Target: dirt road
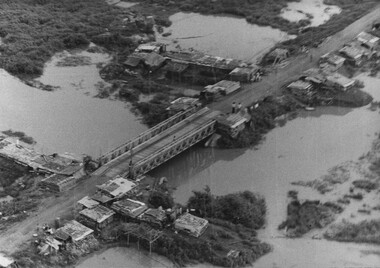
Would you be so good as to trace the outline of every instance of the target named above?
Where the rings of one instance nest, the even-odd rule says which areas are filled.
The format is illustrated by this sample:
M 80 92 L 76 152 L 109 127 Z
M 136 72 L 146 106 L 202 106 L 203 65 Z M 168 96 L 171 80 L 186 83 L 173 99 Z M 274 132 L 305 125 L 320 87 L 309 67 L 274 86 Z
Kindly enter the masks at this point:
M 289 63 L 285 68 L 279 69 L 275 72 L 270 74 L 260 82 L 254 83 L 246 86 L 239 92 L 225 99 L 210 105 L 210 107 L 225 112 L 230 111 L 230 106 L 233 101 L 240 102 L 244 105 L 250 104 L 256 100 L 273 93 L 281 87 L 281 85 L 298 77 L 301 72 L 316 65 L 319 57 L 328 52 L 340 48 L 344 43 L 349 41 L 357 35 L 360 31 L 368 29 L 374 21 L 380 17 L 380 7 L 378 7 L 370 13 L 355 22 L 342 31 L 336 34 L 323 43 L 319 48 L 312 49 L 313 61 L 310 60 L 310 55 L 300 55 L 291 59 Z M 26 220 L 15 225 L 10 228 L 0 236 L 0 250 L 10 254 L 18 249 L 19 245 L 31 238 L 37 226 L 46 223 L 52 223 L 56 217 L 72 216 L 73 212 L 73 207 L 77 200 L 96 191 L 95 185 L 100 184 L 107 180 L 107 177 L 91 177 L 72 190 L 58 197 L 46 200 L 38 212 L 30 216 Z

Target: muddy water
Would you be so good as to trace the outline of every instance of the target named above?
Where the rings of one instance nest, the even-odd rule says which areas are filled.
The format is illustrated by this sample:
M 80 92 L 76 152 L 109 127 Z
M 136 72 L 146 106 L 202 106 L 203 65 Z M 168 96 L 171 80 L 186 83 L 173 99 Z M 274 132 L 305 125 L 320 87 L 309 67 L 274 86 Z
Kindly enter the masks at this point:
M 287 7 L 282 10 L 281 17 L 289 21 L 296 22 L 305 19 L 310 19 L 310 26 L 318 26 L 324 23 L 330 19 L 332 15 L 341 13 L 341 10 L 338 6 L 330 5 L 325 5 L 322 0 L 302 0 L 298 2 L 290 2 Z
M 312 112 L 301 111 L 298 118 L 288 122 L 285 126 L 276 128 L 267 135 L 265 141 L 256 149 L 236 150 L 198 149 L 193 149 L 154 171 L 155 176 L 166 176 L 173 185 L 177 187 L 175 194 L 176 201 L 185 202 L 194 190 L 201 190 L 208 184 L 214 194 L 225 194 L 237 191 L 248 190 L 258 192 L 265 197 L 268 209 L 267 224 L 266 228 L 259 233 L 260 238 L 274 245 L 274 251 L 257 262 L 254 267 L 319 267 L 374 266 L 380 264 L 380 254 L 363 254 L 365 250 L 379 251 L 378 247 L 373 246 L 328 242 L 323 240 L 299 239 L 282 239 L 283 234 L 276 227 L 285 219 L 287 192 L 294 189 L 300 191 L 299 197 L 308 199 L 319 198 L 319 194 L 311 190 L 290 185 L 292 181 L 315 179 L 325 174 L 328 169 L 344 161 L 355 160 L 370 149 L 371 143 L 380 129 L 380 116 L 378 111 L 374 112 L 365 107 L 357 109 L 330 107 L 324 107 Z M 362 75 L 358 78 L 366 83 L 366 90 L 373 95 L 376 99 L 380 99 L 380 91 L 377 86 L 380 80 Z
M 158 35 L 156 40 L 170 44 L 168 49 L 175 49 L 178 45 L 184 49 L 188 49 L 192 48 L 216 56 L 231 58 L 235 58 L 247 61 L 254 62 L 278 42 L 284 41 L 292 37 L 283 32 L 269 27 L 264 27 L 250 24 L 244 19 L 232 17 L 208 16 L 202 15 L 195 13 L 185 13 L 179 12 L 170 17 L 172 24 L 169 28 L 165 28 L 165 32 L 171 32 L 171 36 L 165 37 Z
M 55 65 L 63 55 L 58 55 L 45 65 L 44 75 L 39 80 L 44 83 L 61 87 L 53 92 L 47 92 L 27 86 L 4 71 L 0 70 L 0 131 L 11 129 L 21 131 L 34 138 L 37 142 L 36 148 L 44 153 L 63 152 L 70 152 L 80 155 L 84 153 L 95 157 L 131 138 L 146 129 L 129 110 L 125 103 L 103 99 L 93 98 L 97 93 L 96 84 L 103 81 L 99 76 L 96 64 L 109 60 L 108 55 L 104 54 L 83 52 L 79 55 L 91 58 L 91 65 L 72 67 L 59 67 Z

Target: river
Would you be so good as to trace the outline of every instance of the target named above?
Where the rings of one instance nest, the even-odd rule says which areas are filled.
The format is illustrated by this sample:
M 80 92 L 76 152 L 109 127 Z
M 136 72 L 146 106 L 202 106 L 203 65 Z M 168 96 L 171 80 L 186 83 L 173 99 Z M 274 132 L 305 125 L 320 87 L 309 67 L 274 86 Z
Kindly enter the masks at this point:
M 96 157 L 136 136 L 146 128 L 130 110 L 126 103 L 93 97 L 97 94 L 96 85 L 100 82 L 106 84 L 100 77 L 96 64 L 102 62 L 107 62 L 110 58 L 107 54 L 97 53 L 90 53 L 83 51 L 74 54 L 86 57 L 91 60 L 89 65 L 70 67 L 60 67 L 55 64 L 68 54 L 56 54 L 51 61 L 46 64 L 43 76 L 37 79 L 44 83 L 61 87 L 53 92 L 49 92 L 30 87 L 8 74 L 4 70 L 0 70 L 0 131 L 11 129 L 24 132 L 36 140 L 36 149 L 44 154 L 70 152 L 78 155 L 86 154 Z

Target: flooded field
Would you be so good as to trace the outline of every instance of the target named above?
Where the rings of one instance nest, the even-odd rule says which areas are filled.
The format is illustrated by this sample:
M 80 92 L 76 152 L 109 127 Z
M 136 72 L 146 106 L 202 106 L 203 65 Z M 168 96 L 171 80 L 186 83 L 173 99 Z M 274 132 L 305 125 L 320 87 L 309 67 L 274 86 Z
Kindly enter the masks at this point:
M 322 0 L 302 0 L 298 2 L 290 2 L 287 7 L 283 9 L 281 16 L 288 21 L 297 22 L 301 20 L 310 19 L 310 26 L 318 26 L 325 23 L 327 21 L 335 14 L 339 14 L 341 11 L 338 6 L 328 5 L 324 4 Z
M 210 16 L 201 15 L 196 13 L 185 13 L 179 12 L 170 17 L 172 24 L 169 28 L 165 28 L 165 32 L 170 32 L 171 36 L 165 37 L 158 35 L 156 40 L 169 44 L 168 49 L 174 49 L 179 47 L 183 49 L 188 49 L 192 48 L 216 56 L 239 59 L 251 62 L 255 62 L 277 43 L 293 37 L 277 29 L 250 24 L 244 19 L 232 17 Z
M 55 152 L 59 153 L 68 152 L 80 155 L 84 153 L 95 157 L 134 137 L 146 129 L 124 103 L 105 99 L 95 98 L 99 84 L 107 84 L 100 78 L 96 64 L 109 61 L 109 56 L 105 54 L 83 52 L 78 54 L 90 60 L 89 64 L 83 66 L 69 67 L 60 67 L 55 65 L 68 54 L 57 55 L 45 66 L 44 75 L 38 80 L 44 83 L 61 87 L 53 92 L 49 92 L 30 87 L 8 74 L 4 70 L 0 70 L 1 81 L 0 86 L 0 131 L 11 129 L 24 132 L 37 142 L 36 149 L 46 154 Z

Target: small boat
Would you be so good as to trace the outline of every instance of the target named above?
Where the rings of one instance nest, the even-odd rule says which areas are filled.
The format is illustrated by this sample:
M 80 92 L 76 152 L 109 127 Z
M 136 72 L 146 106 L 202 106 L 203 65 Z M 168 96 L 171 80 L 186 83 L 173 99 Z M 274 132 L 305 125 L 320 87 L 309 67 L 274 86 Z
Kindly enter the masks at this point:
M 307 106 L 303 108 L 307 111 L 314 111 L 315 109 L 316 108 L 312 107 Z

